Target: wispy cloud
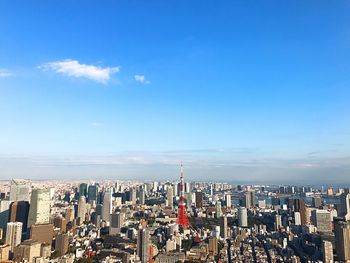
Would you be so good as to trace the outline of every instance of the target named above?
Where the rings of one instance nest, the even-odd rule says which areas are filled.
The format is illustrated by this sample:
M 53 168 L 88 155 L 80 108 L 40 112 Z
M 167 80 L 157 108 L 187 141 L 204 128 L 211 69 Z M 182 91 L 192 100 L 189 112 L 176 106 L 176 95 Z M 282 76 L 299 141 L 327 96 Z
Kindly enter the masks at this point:
M 38 67 L 43 70 L 52 71 L 65 75 L 72 77 L 81 78 L 85 78 L 93 80 L 100 83 L 105 83 L 110 80 L 112 74 L 120 72 L 120 67 L 102 67 L 93 65 L 83 64 L 76 60 L 66 59 L 65 60 L 61 60 L 45 63 Z
M 0 69 L 0 78 L 2 78 L 14 76 L 14 73 L 13 73 L 7 69 L 1 68 Z
M 142 84 L 150 84 L 150 81 L 146 79 L 144 75 L 135 75 L 134 78 L 134 80 Z

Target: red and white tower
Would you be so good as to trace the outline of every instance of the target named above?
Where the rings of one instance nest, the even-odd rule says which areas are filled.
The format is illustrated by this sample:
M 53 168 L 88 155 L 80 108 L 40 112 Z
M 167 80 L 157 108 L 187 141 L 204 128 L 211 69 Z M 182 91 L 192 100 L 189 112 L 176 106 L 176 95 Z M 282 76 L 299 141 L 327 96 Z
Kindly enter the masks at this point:
M 187 229 L 187 228 L 189 225 L 189 221 L 187 217 L 185 200 L 184 193 L 184 183 L 183 170 L 183 166 L 181 163 L 180 187 L 180 196 L 178 209 L 177 224 L 181 225 L 183 229 Z

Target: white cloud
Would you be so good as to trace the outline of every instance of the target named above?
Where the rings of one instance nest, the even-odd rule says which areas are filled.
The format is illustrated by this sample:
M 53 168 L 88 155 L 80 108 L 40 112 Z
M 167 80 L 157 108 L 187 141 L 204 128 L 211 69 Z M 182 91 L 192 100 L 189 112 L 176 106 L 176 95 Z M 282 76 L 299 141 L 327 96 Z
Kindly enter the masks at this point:
M 150 84 L 150 81 L 146 79 L 144 75 L 135 75 L 134 77 L 135 81 L 136 81 L 143 84 Z
M 81 78 L 79 77 L 90 79 L 102 83 L 106 83 L 110 79 L 112 74 L 120 71 L 120 67 L 105 67 L 105 68 L 97 66 L 92 65 L 82 64 L 77 60 L 65 59 L 67 60 L 62 60 L 50 62 L 44 64 L 38 67 L 44 70 L 50 70 L 67 76 Z
M 0 68 L 0 78 L 9 77 L 14 76 L 14 74 L 8 70 L 6 69 Z

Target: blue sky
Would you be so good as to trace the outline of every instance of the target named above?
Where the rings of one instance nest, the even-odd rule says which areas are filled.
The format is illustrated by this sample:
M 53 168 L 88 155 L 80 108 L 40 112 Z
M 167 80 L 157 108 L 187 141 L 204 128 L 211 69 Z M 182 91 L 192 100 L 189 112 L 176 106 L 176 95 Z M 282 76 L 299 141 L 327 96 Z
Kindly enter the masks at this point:
M 183 159 L 190 178 L 233 180 L 242 176 L 248 180 L 291 180 L 299 176 L 306 181 L 326 180 L 329 176 L 348 183 L 350 139 L 350 73 L 350 3 L 346 1 L 193 1 L 184 0 L 164 1 L 20 1 L 0 1 L 0 177 L 54 178 L 58 175 L 95 178 L 171 178 L 177 175 L 178 164 Z

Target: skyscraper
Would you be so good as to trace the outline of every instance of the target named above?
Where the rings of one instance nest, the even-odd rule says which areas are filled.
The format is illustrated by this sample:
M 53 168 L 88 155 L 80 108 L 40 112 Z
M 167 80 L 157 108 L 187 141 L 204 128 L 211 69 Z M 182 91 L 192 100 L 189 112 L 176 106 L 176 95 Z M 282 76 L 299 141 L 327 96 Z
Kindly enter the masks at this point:
M 221 202 L 219 199 L 216 203 L 215 208 L 215 216 L 216 218 L 220 218 L 222 215 L 222 211 Z
M 150 243 L 149 239 L 150 237 L 149 232 L 147 229 L 141 228 L 138 230 L 137 245 L 137 254 L 140 259 L 141 263 L 148 263 L 149 259 L 149 251 Z
M 323 247 L 322 245 L 323 255 L 323 262 L 326 263 L 333 263 L 333 247 L 332 242 L 328 241 L 323 241 Z
M 167 206 L 170 206 L 168 207 L 173 208 L 173 188 L 170 186 L 168 186 L 167 189 Z
M 49 223 L 50 215 L 50 208 L 51 204 L 50 193 L 49 189 L 33 189 L 31 199 L 29 212 L 28 221 L 28 227 L 29 227 L 33 224 L 45 224 Z
M 312 198 L 312 206 L 315 208 L 320 208 L 320 207 L 322 204 L 322 200 L 320 196 L 315 196 L 313 197 Z
M 324 233 L 332 233 L 332 222 L 331 214 L 330 212 L 326 210 L 317 209 L 312 211 L 312 220 L 318 231 Z
M 227 193 L 226 195 L 225 193 L 225 201 L 226 207 L 231 208 L 232 207 L 231 194 Z
M 247 209 L 246 207 L 239 207 L 238 212 L 238 225 L 241 227 L 246 227 L 248 226 Z
M 88 187 L 86 183 L 81 183 L 79 186 L 79 196 L 83 196 L 87 197 L 87 193 Z
M 306 208 L 304 200 L 300 198 L 291 198 L 289 199 L 288 200 L 288 207 L 292 209 L 292 211 L 296 212 L 300 212 L 301 222 L 302 226 L 303 225 L 307 223 L 307 219 Z
M 80 225 L 82 223 L 85 221 L 86 207 L 86 200 L 85 196 L 81 196 L 79 197 L 78 208 L 78 213 L 77 217 Z
M 195 191 L 195 200 L 196 208 L 202 208 L 203 206 L 203 192 L 201 192 L 197 191 L 196 193 Z
M 220 237 L 224 239 L 226 239 L 228 235 L 228 230 L 227 217 L 225 214 L 222 218 L 220 228 Z
M 88 190 L 88 201 L 89 203 L 93 203 L 95 201 L 96 203 L 97 199 L 97 197 L 98 191 L 96 183 L 95 185 L 89 185 Z
M 255 199 L 256 199 L 255 195 L 255 191 L 254 190 L 250 190 L 248 191 L 244 194 L 243 205 L 243 206 L 247 208 L 251 208 L 255 206 Z
M 145 191 L 143 187 L 141 187 L 138 194 L 139 194 L 139 202 L 137 202 L 141 205 L 144 205 L 145 203 Z
M 136 189 L 133 187 L 131 187 L 130 190 L 130 200 L 131 204 L 135 205 L 137 200 L 137 198 Z
M 20 222 L 23 224 L 22 229 L 23 233 L 26 233 L 27 229 L 28 218 L 29 212 L 29 208 L 30 206 L 28 201 L 16 201 L 12 203 L 11 204 L 9 210 L 9 222 Z
M 112 193 L 110 189 L 107 189 L 104 194 L 103 199 L 102 216 L 102 220 L 104 220 L 106 222 L 110 222 L 110 216 L 112 212 Z
M 16 201 L 29 201 L 30 197 L 31 182 L 29 180 L 17 179 L 12 179 L 10 186 L 10 195 L 9 200 L 13 202 Z
M 345 221 L 341 219 L 335 219 L 334 222 L 335 243 L 335 246 L 338 258 L 341 261 L 345 261 L 350 260 L 350 226 L 349 222 Z
M 64 255 L 68 252 L 69 242 L 69 235 L 67 234 L 58 234 L 55 241 L 55 249 L 58 253 L 59 256 L 63 256 Z
M 345 217 L 348 221 L 350 218 L 350 194 L 346 194 L 344 193 L 340 195 L 340 201 L 338 215 L 341 217 Z
M 8 224 L 7 222 L 6 239 L 6 244 L 10 245 L 11 247 L 11 251 L 14 251 L 14 248 L 21 243 L 22 232 L 22 228 L 23 224 L 20 222 L 9 222 Z

